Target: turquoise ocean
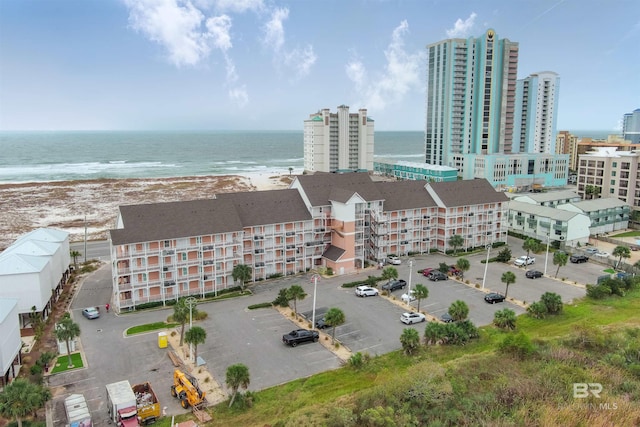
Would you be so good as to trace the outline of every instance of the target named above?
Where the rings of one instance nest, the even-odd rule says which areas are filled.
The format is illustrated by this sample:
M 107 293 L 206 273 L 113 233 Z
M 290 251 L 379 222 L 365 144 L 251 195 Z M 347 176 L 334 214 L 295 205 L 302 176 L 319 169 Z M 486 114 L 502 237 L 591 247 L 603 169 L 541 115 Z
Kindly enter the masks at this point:
M 40 182 L 110 178 L 152 178 L 259 173 L 288 172 L 290 167 L 297 173 L 301 173 L 303 166 L 303 131 L 174 131 L 69 131 L 47 132 L 0 132 L 0 183 Z M 424 133 L 420 131 L 375 131 L 375 159 L 384 159 L 420 162 L 424 161 Z M 581 137 L 604 138 L 611 132 L 603 131 L 572 132 Z

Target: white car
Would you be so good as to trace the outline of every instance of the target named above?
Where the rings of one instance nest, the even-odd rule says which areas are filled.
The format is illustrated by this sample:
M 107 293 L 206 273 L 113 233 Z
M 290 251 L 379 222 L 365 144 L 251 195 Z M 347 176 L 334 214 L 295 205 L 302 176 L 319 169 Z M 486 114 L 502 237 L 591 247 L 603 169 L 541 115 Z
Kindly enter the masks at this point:
M 596 252 L 594 255 L 597 257 L 608 257 L 611 255 L 607 252 Z
M 410 312 L 412 313 L 406 312 L 401 314 L 400 321 L 403 323 L 407 324 L 420 323 L 426 321 L 426 317 L 424 314 L 420 313 Z
M 535 260 L 535 258 L 533 257 L 521 256 L 514 261 L 514 265 L 519 266 L 529 265 L 534 264 Z
M 412 289 L 409 293 L 402 294 L 401 299 L 403 302 L 408 303 L 412 301 L 416 300 L 416 298 Z
M 355 291 L 355 295 L 362 297 L 372 296 L 376 296 L 380 293 L 379 292 L 378 290 L 369 286 L 358 286 Z
M 389 264 L 396 265 L 400 265 L 401 263 L 401 259 L 396 256 L 389 256 L 387 259 L 387 263 Z

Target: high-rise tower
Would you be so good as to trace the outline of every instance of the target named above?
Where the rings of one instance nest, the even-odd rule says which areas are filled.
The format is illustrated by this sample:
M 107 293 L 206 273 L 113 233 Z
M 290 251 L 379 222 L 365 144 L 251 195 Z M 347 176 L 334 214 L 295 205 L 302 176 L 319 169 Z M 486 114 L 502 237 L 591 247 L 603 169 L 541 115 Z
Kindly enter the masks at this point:
M 635 109 L 632 113 L 628 113 L 624 114 L 623 119 L 623 138 L 630 141 L 635 144 L 640 144 L 640 109 Z
M 304 123 L 304 170 L 311 172 L 340 172 L 373 171 L 374 141 L 374 121 L 367 117 L 367 109 L 361 109 L 356 113 L 349 113 L 349 106 L 341 105 L 336 113 L 332 113 L 326 108 L 310 116 Z
M 516 98 L 516 114 L 515 118 L 513 151 L 521 153 L 538 153 L 555 154 L 558 99 L 560 78 L 556 72 L 545 71 L 532 74 L 525 78 L 517 81 Z
M 499 39 L 493 29 L 489 29 L 482 38 L 448 39 L 428 46 L 425 148 L 427 163 L 463 168 L 465 154 L 507 154 L 512 152 L 518 55 L 518 44 L 507 39 Z

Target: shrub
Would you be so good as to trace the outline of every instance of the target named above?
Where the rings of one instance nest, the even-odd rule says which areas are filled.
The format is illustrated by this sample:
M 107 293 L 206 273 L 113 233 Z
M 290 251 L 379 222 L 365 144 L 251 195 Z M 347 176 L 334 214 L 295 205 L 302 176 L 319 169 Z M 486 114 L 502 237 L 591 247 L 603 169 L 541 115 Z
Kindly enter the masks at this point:
M 613 291 L 604 283 L 597 285 L 586 284 L 586 293 L 587 297 L 594 299 L 602 299 L 611 295 Z
M 505 262 L 503 263 L 509 262 L 512 256 L 511 250 L 508 248 L 504 248 L 504 249 L 500 251 L 498 255 L 495 259 L 499 262 Z
M 528 307 L 527 308 L 527 313 L 532 317 L 538 319 L 543 319 L 545 316 L 547 312 L 547 307 L 541 302 L 534 302 Z
M 248 306 L 249 311 L 250 310 L 264 308 L 268 308 L 273 307 L 274 304 L 269 302 L 265 302 L 261 303 L 255 304 Z
M 348 359 L 348 361 L 349 365 L 354 368 L 357 369 L 361 368 L 364 364 L 365 360 L 363 354 L 359 352 L 358 352 L 354 354 Z
M 30 367 L 30 373 L 33 375 L 37 375 L 42 374 L 43 370 L 43 366 L 42 366 L 38 364 L 35 364 Z
M 288 289 L 284 288 L 279 290 L 278 296 L 276 298 L 272 303 L 274 306 L 287 307 L 289 306 L 289 300 L 287 294 L 287 290 Z
M 549 292 L 545 292 L 541 297 L 541 301 L 540 302 L 544 304 L 546 309 L 547 313 L 552 314 L 557 314 L 561 313 L 563 308 L 563 304 L 560 296 L 557 294 Z
M 509 335 L 500 343 L 499 348 L 501 352 L 511 355 L 519 359 L 523 359 L 531 355 L 535 351 L 535 347 L 528 336 L 522 332 L 514 335 Z

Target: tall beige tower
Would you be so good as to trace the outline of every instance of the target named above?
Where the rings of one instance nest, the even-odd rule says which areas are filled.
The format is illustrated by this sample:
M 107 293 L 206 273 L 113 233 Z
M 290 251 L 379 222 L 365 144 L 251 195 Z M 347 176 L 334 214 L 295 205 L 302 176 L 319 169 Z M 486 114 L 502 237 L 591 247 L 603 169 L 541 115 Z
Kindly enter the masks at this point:
M 348 106 L 342 105 L 337 108 L 337 113 L 331 113 L 329 109 L 323 109 L 311 115 L 304 122 L 304 170 L 310 172 L 342 172 L 369 171 L 373 170 L 374 142 L 374 121 L 367 116 L 367 109 L 359 109 L 357 113 L 350 113 Z

